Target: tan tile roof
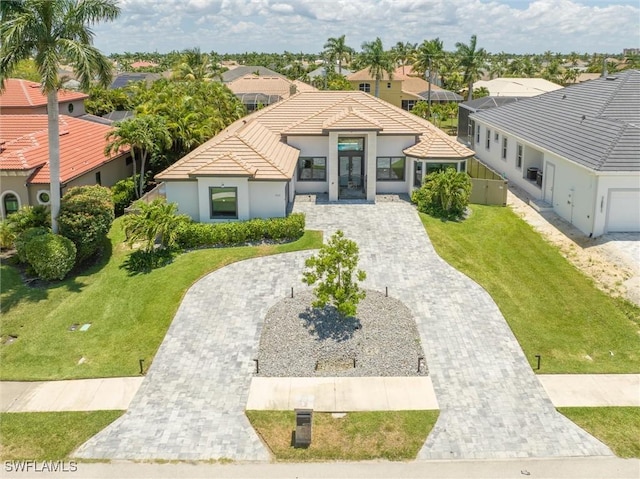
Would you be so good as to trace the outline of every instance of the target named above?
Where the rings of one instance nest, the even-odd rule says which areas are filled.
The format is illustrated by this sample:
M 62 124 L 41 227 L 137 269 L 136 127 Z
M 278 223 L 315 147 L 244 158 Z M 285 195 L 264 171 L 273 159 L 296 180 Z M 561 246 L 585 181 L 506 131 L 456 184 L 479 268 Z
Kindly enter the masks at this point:
M 47 97 L 42 93 L 40 84 L 26 80 L 9 78 L 5 82 L 5 87 L 4 91 L 0 93 L 0 108 L 15 108 L 19 107 L 28 108 L 42 107 L 47 105 Z M 58 103 L 88 98 L 88 94 L 67 90 L 58 90 Z
M 289 179 L 293 176 L 298 156 L 299 150 L 283 143 L 280 137 L 267 129 L 258 122 L 244 122 L 240 120 L 212 139 L 205 143 L 159 174 L 157 178 L 163 180 L 188 179 L 201 175 L 246 176 L 259 180 Z
M 295 135 L 327 135 L 327 130 L 372 129 L 379 130 L 381 135 L 413 135 L 422 138 L 412 155 L 421 158 L 425 147 L 424 157 L 430 158 L 433 153 L 438 158 L 466 158 L 473 155 L 472 151 L 452 140 L 443 132 L 424 119 L 363 92 L 357 91 L 314 91 L 298 93 L 284 100 L 257 111 L 231 125 L 225 130 L 156 176 L 160 180 L 172 180 L 189 179 L 196 175 L 197 170 L 206 166 L 202 171 L 211 171 L 215 168 L 236 168 L 237 176 L 246 176 L 248 169 L 243 165 L 232 166 L 231 158 L 239 159 L 257 170 L 253 179 L 290 179 L 294 174 L 299 151 L 281 141 L 282 136 Z M 220 161 L 226 154 L 227 158 L 216 166 L 214 160 Z M 227 169 L 224 174 L 231 174 L 231 170 Z
M 473 156 L 474 152 L 451 138 L 443 132 L 436 130 L 422 136 L 417 144 L 407 148 L 403 152 L 408 156 L 424 159 L 456 159 L 467 158 Z
M 253 74 L 246 75 L 225 84 L 233 93 L 237 95 L 249 93 L 261 93 L 267 95 L 276 95 L 287 99 L 291 94 L 292 86 L 294 86 L 296 92 L 309 91 L 317 91 L 317 88 L 300 81 L 291 81 L 284 77 L 270 76 L 257 76 Z
M 382 124 L 350 106 L 333 117 L 327 119 L 323 124 L 323 130 L 383 130 Z

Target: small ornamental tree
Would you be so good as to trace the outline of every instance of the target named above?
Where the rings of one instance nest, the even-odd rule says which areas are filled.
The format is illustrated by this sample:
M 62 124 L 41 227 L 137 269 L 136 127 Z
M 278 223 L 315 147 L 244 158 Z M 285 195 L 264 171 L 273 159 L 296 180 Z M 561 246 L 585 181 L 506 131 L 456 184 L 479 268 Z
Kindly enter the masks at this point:
M 318 284 L 314 291 L 316 298 L 312 305 L 317 308 L 323 308 L 331 303 L 343 317 L 355 316 L 358 303 L 366 297 L 366 292 L 360 288 L 358 283 L 364 281 L 366 277 L 366 272 L 357 269 L 359 257 L 359 248 L 355 242 L 344 237 L 344 233 L 338 229 L 327 243 L 320 248 L 318 254 L 307 259 L 304 264 L 308 269 L 303 272 L 303 282 L 308 285 Z
M 132 246 L 137 243 L 142 244 L 142 250 L 146 252 L 152 252 L 157 240 L 162 248 L 174 248 L 177 244 L 180 226 L 191 221 L 188 216 L 179 214 L 176 203 L 167 203 L 164 198 L 158 198 L 149 203 L 141 201 L 135 203 L 136 211 L 124 217 L 123 224 L 128 244 Z

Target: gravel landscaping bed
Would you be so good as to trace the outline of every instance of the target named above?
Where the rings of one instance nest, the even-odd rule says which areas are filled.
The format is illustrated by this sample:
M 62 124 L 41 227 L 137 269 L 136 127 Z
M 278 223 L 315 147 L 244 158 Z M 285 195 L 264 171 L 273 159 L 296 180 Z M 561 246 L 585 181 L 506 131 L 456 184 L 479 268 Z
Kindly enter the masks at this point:
M 340 319 L 334 307 L 328 307 L 322 310 L 310 307 L 315 297 L 311 291 L 297 293 L 294 298 L 284 299 L 269 310 L 265 318 L 259 346 L 259 376 L 272 377 L 369 376 L 420 376 L 429 374 L 424 355 L 416 325 L 411 312 L 403 303 L 380 292 L 368 290 L 366 298 L 359 304 L 357 318 Z M 420 373 L 417 366 L 420 359 Z

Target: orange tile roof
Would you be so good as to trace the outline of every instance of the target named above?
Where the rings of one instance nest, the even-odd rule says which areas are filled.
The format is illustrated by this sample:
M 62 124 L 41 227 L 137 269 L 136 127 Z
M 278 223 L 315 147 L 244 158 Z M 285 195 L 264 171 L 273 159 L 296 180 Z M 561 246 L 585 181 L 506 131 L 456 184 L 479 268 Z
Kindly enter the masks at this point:
M 419 149 L 411 150 L 418 158 L 420 154 L 438 154 L 437 158 L 466 158 L 473 155 L 473 151 L 456 142 L 426 120 L 361 91 L 314 91 L 299 93 L 255 112 L 232 124 L 225 130 L 156 176 L 160 180 L 186 180 L 198 175 L 198 169 L 210 172 L 225 165 L 225 174 L 231 175 L 233 167 L 238 176 L 246 176 L 247 169 L 229 161 L 229 155 L 241 159 L 257 169 L 253 179 L 290 179 L 294 174 L 299 151 L 281 141 L 282 136 L 301 135 L 326 135 L 328 130 L 339 129 L 376 129 L 383 135 L 403 135 L 420 137 Z M 222 163 L 215 167 L 216 160 Z M 226 156 L 225 163 L 220 161 Z
M 291 94 L 292 86 L 295 86 L 296 92 L 307 91 L 317 91 L 316 88 L 298 80 L 294 81 L 289 80 L 283 77 L 269 76 L 259 76 L 252 74 L 248 74 L 225 84 L 233 93 L 237 95 L 249 93 L 261 93 L 267 95 L 277 95 L 283 98 L 288 98 Z
M 0 95 L 0 114 L 3 107 L 10 107 L 14 108 L 18 107 L 29 108 L 47 106 L 47 97 L 41 91 L 40 84 L 26 80 L 18 79 L 7 79 L 5 82 L 5 88 Z M 83 93 L 67 90 L 58 90 L 58 103 L 88 98 L 89 96 Z
M 47 120 L 47 115 L 0 115 L 0 143 L 2 147 L 0 154 L 0 170 L 36 170 L 28 182 L 35 184 L 48 184 L 50 176 Z M 60 180 L 63 184 L 116 158 L 127 152 L 128 148 L 121 149 L 118 153 L 105 158 L 104 149 L 108 142 L 105 137 L 112 127 L 72 117 L 61 115 L 59 123 L 60 133 Z

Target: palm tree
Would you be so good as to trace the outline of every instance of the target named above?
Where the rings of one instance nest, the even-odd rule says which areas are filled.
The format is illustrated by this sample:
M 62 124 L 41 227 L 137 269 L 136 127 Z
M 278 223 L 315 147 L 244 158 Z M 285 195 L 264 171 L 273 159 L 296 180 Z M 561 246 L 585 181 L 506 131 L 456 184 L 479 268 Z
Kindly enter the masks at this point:
M 211 79 L 221 79 L 222 71 L 209 55 L 201 52 L 199 48 L 186 49 L 181 56 L 181 62 L 174 68 L 173 77 L 178 80 L 194 81 L 199 80 L 199 81 Z
M 133 163 L 134 182 L 136 177 L 136 151 L 140 152 L 140 169 L 139 182 L 137 186 L 136 195 L 139 199 L 144 191 L 144 177 L 147 158 L 150 153 L 152 159 L 171 148 L 172 140 L 165 119 L 157 115 L 146 115 L 142 114 L 115 124 L 116 128 L 106 136 L 110 141 L 105 148 L 105 155 L 118 151 L 124 147 L 130 147 Z
M 464 71 L 463 75 L 464 81 L 468 86 L 468 101 L 472 101 L 473 89 L 473 83 L 480 78 L 482 68 L 484 68 L 487 54 L 484 48 L 477 49 L 477 39 L 476 34 L 472 35 L 468 45 L 460 42 L 456 43 L 457 52 L 456 52 L 459 57 L 461 66 L 463 67 Z
M 342 76 L 342 62 L 344 61 L 349 62 L 354 51 L 351 47 L 347 46 L 345 42 L 345 34 L 337 38 L 330 37 L 324 45 L 325 53 L 332 64 L 337 61 L 338 67 L 338 73 Z
M 433 79 L 438 77 L 437 73 L 443 61 L 444 54 L 443 43 L 438 37 L 432 40 L 425 40 L 417 48 L 415 53 L 413 67 L 414 71 L 424 76 L 428 71 L 431 75 L 426 79 L 431 83 L 433 83 Z
M 397 42 L 393 48 L 392 46 L 392 51 L 393 61 L 401 66 L 403 75 L 405 74 L 405 67 L 408 63 L 415 53 L 418 44 L 413 44 L 409 42 L 404 43 L 402 42 Z
M 149 252 L 153 251 L 156 240 L 159 240 L 161 247 L 168 248 L 175 246 L 177 242 L 177 238 L 178 228 L 181 224 L 189 222 L 190 218 L 186 215 L 179 215 L 176 203 L 166 203 L 165 198 L 158 198 L 149 203 L 142 201 L 135 203 L 136 214 L 126 215 L 123 224 L 127 239 L 128 244 L 131 246 L 136 243 L 142 243 L 143 247 L 143 251 Z
M 105 86 L 111 81 L 112 63 L 92 45 L 93 33 L 89 26 L 101 20 L 113 20 L 121 13 L 114 0 L 1 0 L 0 5 L 0 90 L 4 89 L 5 82 L 21 61 L 33 57 L 39 72 L 42 91 L 47 96 L 49 161 L 50 173 L 50 192 L 52 227 L 54 234 L 58 231 L 57 217 L 60 209 L 59 115 L 57 92 L 59 87 L 58 66 L 64 62 L 73 64 L 79 81 L 83 90 L 88 90 L 94 76 Z
M 392 80 L 394 68 L 393 62 L 389 53 L 385 51 L 381 40 L 378 36 L 374 42 L 364 42 L 362 45 L 362 51 L 361 62 L 369 71 L 375 82 L 375 88 L 374 93 L 375 97 L 379 97 L 379 84 L 386 72 Z

